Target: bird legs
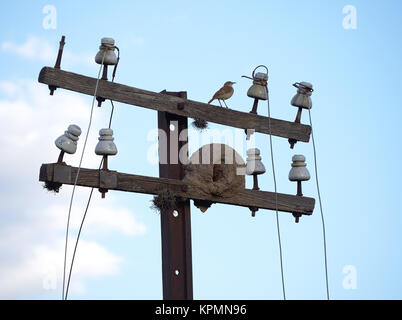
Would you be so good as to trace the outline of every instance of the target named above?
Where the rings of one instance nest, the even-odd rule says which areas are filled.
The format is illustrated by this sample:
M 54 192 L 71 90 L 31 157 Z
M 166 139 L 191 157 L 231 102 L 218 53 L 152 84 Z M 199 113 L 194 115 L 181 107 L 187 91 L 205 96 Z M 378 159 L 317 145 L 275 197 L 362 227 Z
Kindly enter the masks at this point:
M 217 99 L 221 107 L 222 107 L 221 100 L 223 101 L 227 109 L 229 107 L 227 106 L 225 100 L 221 99 Z

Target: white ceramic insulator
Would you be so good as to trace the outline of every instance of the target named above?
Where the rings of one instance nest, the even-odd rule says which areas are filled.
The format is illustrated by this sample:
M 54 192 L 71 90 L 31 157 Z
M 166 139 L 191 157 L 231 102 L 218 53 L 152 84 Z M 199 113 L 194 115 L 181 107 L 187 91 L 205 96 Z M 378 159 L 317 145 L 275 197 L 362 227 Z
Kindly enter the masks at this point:
M 268 74 L 266 73 L 259 72 L 254 75 L 254 79 L 260 80 L 264 80 L 267 81 L 268 79 Z
M 103 60 L 103 65 L 116 65 L 117 63 L 117 57 L 114 51 L 115 49 L 114 43 L 115 43 L 114 39 L 110 38 L 102 38 L 101 40 L 101 44 L 100 49 L 96 55 L 95 58 L 95 62 L 101 65 Z
M 255 98 L 261 100 L 266 100 L 268 99 L 268 95 L 266 87 L 262 85 L 257 83 L 253 83 L 253 85 L 248 89 L 247 96 L 253 98 Z
M 79 126 L 75 125 L 70 125 L 63 135 L 59 136 L 55 141 L 55 144 L 58 148 L 66 153 L 70 154 L 74 154 L 76 152 L 77 148 L 77 142 L 81 134 L 81 130 Z
M 101 44 L 107 46 L 114 47 L 115 43 L 115 40 L 113 38 L 107 37 L 105 37 L 101 39 Z
M 112 141 L 114 140 L 113 135 L 113 130 L 108 128 L 104 128 L 106 129 L 101 129 L 99 132 L 100 137 L 98 139 L 99 141 L 96 146 L 95 150 L 95 154 L 104 156 L 105 155 L 116 155 L 117 153 L 117 148 L 114 142 Z
M 249 97 L 254 98 L 261 100 L 267 100 L 268 98 L 268 94 L 266 85 L 262 85 L 261 81 L 265 81 L 265 83 L 268 79 L 268 74 L 259 72 L 255 74 L 253 80 L 254 78 L 253 84 L 249 89 L 247 93 L 248 98 Z
M 310 174 L 306 167 L 305 158 L 303 155 L 294 155 L 292 158 L 292 168 L 289 173 L 289 180 L 292 181 L 306 181 L 310 180 Z
M 257 148 L 247 149 L 247 153 L 246 174 L 249 175 L 258 175 L 262 174 L 266 172 L 265 166 L 263 165 L 261 156 L 260 155 L 260 150 Z
M 312 92 L 311 90 L 308 90 L 313 88 L 312 84 L 307 82 L 299 82 L 302 86 L 297 90 L 297 94 L 292 98 L 291 103 L 292 106 L 299 107 L 306 109 L 311 109 L 312 107 L 312 102 L 311 98 Z

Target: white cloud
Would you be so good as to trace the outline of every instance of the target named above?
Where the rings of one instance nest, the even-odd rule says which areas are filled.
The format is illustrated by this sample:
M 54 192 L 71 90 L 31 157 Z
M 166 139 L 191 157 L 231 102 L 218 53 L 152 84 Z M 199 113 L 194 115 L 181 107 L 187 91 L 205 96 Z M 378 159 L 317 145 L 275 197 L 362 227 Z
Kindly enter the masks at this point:
M 49 289 L 61 296 L 62 286 L 63 254 L 64 244 L 62 241 L 58 241 L 56 245 L 42 244 L 29 246 L 25 249 L 31 253 L 16 263 L 9 264 L 3 263 L 0 264 L 0 298 L 15 298 L 21 296 L 21 292 L 25 295 L 43 293 L 49 293 Z M 119 271 L 119 266 L 121 259 L 98 244 L 94 242 L 90 242 L 83 240 L 79 242 L 79 249 L 76 256 L 70 286 L 71 288 L 70 293 L 85 293 L 84 279 L 90 277 L 113 275 Z M 70 250 L 68 260 L 71 261 L 72 250 Z M 70 242 L 70 248 L 73 244 L 73 238 Z
M 0 141 L 6 149 L 4 150 L 10 150 L 5 157 L 1 157 L 0 164 L 6 167 L 10 166 L 24 170 L 29 170 L 30 166 L 27 166 L 26 159 L 29 155 L 31 163 L 36 160 L 54 162 L 57 158 L 57 149 L 53 148 L 54 139 L 65 131 L 70 123 L 77 123 L 85 132 L 89 116 L 90 108 L 90 101 L 67 92 L 59 91 L 52 97 L 50 97 L 46 86 L 38 84 L 32 81 L 21 81 L 18 83 L 2 82 L 2 87 L 16 87 L 14 94 L 6 99 L 0 100 L 0 114 L 6 134 L 0 135 Z M 98 157 L 92 156 L 93 152 L 87 152 L 92 160 L 92 164 L 99 163 Z M 94 113 L 94 122 L 99 121 L 99 113 Z M 76 155 L 67 157 L 70 161 L 77 158 L 76 156 L 80 151 L 79 149 Z M 82 140 L 83 134 L 79 143 L 79 147 L 83 146 Z M 92 138 L 96 141 L 96 133 Z M 35 154 L 34 158 L 30 157 Z
M 54 44 L 49 42 L 49 41 L 33 35 L 27 37 L 26 42 L 19 44 L 9 41 L 2 42 L 1 47 L 4 52 L 15 54 L 23 58 L 31 60 L 38 61 L 51 65 L 55 63 L 58 51 L 58 42 Z M 94 56 L 96 52 L 92 53 L 73 53 L 68 48 L 64 48 L 63 53 L 63 59 L 62 64 L 67 66 L 76 65 L 85 65 L 92 66 L 95 64 L 94 60 Z
M 102 231 L 107 232 L 114 231 L 118 231 L 126 235 L 144 235 L 146 232 L 146 228 L 144 224 L 137 222 L 134 218 L 132 214 L 129 210 L 122 208 L 113 209 L 109 207 L 101 206 L 97 205 L 93 210 L 96 214 L 90 215 L 88 218 L 88 224 L 89 228 L 96 227 L 97 231 Z M 102 201 L 98 195 L 98 200 L 104 202 L 105 200 Z
M 11 82 L 4 81 L 0 82 L 0 92 L 4 92 L 3 93 L 8 96 L 12 96 L 16 94 L 18 92 L 19 88 L 19 86 L 12 82 Z
M 65 156 L 65 161 L 71 165 L 78 165 L 88 121 L 92 99 L 58 89 L 51 98 L 47 87 L 30 80 L 21 80 L 16 82 L 0 81 L 0 117 L 2 121 L 2 132 L 0 142 L 3 151 L 0 160 L 0 200 L 2 204 L 0 211 L 0 298 L 9 298 L 38 297 L 42 294 L 54 293 L 54 298 L 59 298 L 61 290 L 61 282 L 65 229 L 71 186 L 63 186 L 57 197 L 43 190 L 38 180 L 39 168 L 42 163 L 56 162 L 59 151 L 54 144 L 55 138 L 63 133 L 69 124 L 76 123 L 81 127 L 83 132 L 78 143 L 77 154 Z M 100 199 L 99 191 L 95 190 L 78 250 L 72 283 L 71 292 L 85 293 L 85 279 L 92 277 L 110 276 L 117 273 L 123 260 L 105 248 L 100 243 L 90 240 L 96 234 L 98 241 L 102 235 L 114 232 L 126 236 L 140 236 L 146 234 L 146 226 L 137 220 L 133 213 L 120 204 L 113 192 L 109 192 L 105 199 Z M 101 158 L 95 155 L 94 148 L 97 142 L 98 129 L 108 124 L 109 108 L 95 108 L 92 128 L 83 163 L 84 167 L 97 168 Z M 71 219 L 71 236 L 73 237 L 79 227 L 89 193 L 89 189 L 77 188 Z M 74 247 L 72 242 L 69 246 L 69 255 Z
M 46 41 L 37 37 L 33 36 L 29 36 L 26 41 L 22 44 L 18 44 L 8 41 L 2 43 L 2 47 L 3 51 L 16 54 L 24 58 L 43 61 L 45 62 L 50 61 L 54 58 L 55 48 Z
M 100 199 L 100 193 L 95 189 L 85 222 L 85 232 L 88 234 L 98 233 L 105 234 L 103 233 L 118 232 L 130 236 L 140 236 L 146 234 L 146 226 L 136 220 L 134 215 L 128 210 L 124 208 L 119 208 L 112 194 L 107 194 L 107 199 Z M 43 214 L 43 218 L 52 223 L 52 228 L 55 230 L 65 231 L 67 208 L 67 202 L 65 202 L 63 207 L 60 204 L 49 206 Z M 79 205 L 74 205 L 74 212 L 80 213 L 72 216 L 70 224 L 73 229 L 78 229 L 80 225 L 85 208 L 87 197 L 84 196 L 76 201 L 82 203 Z

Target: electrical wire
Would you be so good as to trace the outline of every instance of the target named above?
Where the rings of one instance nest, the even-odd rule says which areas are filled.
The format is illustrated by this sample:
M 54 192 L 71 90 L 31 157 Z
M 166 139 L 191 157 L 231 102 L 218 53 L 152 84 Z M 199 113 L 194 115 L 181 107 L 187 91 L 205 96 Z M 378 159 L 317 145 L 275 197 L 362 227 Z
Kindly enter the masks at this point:
M 285 282 L 284 278 L 283 263 L 282 245 L 281 243 L 280 226 L 278 208 L 278 201 L 277 186 L 275 170 L 273 150 L 273 146 L 271 128 L 271 120 L 270 105 L 268 88 L 269 87 L 265 86 L 267 93 L 268 118 L 269 135 L 270 141 L 271 161 L 272 165 L 274 185 L 275 197 L 276 220 L 277 231 L 279 248 L 280 260 L 281 275 L 282 287 L 283 297 L 285 301 L 286 299 Z
M 114 105 L 112 100 L 110 100 L 112 108 L 111 111 L 111 113 L 109 121 L 109 128 L 110 130 L 111 126 L 114 110 Z
M 91 188 L 90 194 L 88 199 L 86 207 L 83 218 L 81 222 L 80 226 L 75 245 L 73 253 L 72 260 L 69 272 L 68 280 L 67 282 L 66 291 L 64 299 L 67 300 L 69 288 L 71 277 L 73 267 L 76 253 L 78 245 L 79 240 L 84 222 L 88 211 L 94 188 Z M 103 163 L 103 158 L 99 167 L 99 169 L 100 169 Z
M 68 279 L 66 289 L 65 300 L 67 300 L 68 296 L 69 286 L 70 284 L 73 267 L 78 246 L 79 241 L 82 230 L 86 217 L 92 197 L 94 189 L 95 188 L 91 188 L 90 194 L 87 203 L 85 211 L 79 228 L 73 253 Z M 110 99 L 111 105 L 112 106 L 109 121 L 108 127 L 110 130 L 114 112 L 114 107 L 113 100 Z M 118 49 L 118 58 L 112 76 L 112 82 L 114 82 L 115 75 L 118 62 L 119 62 L 120 56 L 120 52 Z M 99 170 L 101 169 L 103 162 L 103 157 L 102 159 L 99 166 Z
M 92 104 L 91 108 L 90 117 L 83 147 L 78 168 L 73 187 L 72 193 L 70 199 L 69 209 L 68 213 L 66 231 L 65 245 L 64 254 L 63 280 L 62 293 L 62 300 L 66 299 L 64 295 L 65 290 L 66 266 L 68 243 L 69 227 L 72 207 L 75 191 L 82 163 L 83 157 L 85 151 L 88 138 L 90 130 L 92 123 L 93 111 L 97 92 L 103 63 L 105 57 L 106 51 L 103 56 L 102 61 L 100 66 L 96 83 L 95 88 Z
M 327 300 L 330 300 L 329 285 L 328 273 L 327 254 L 326 236 L 326 232 L 324 216 L 322 206 L 321 195 L 319 185 L 318 174 L 317 163 L 316 148 L 315 144 L 313 127 L 311 114 L 311 110 L 309 109 L 308 108 L 309 114 L 309 119 L 311 128 L 312 144 L 313 144 L 314 158 L 315 171 L 316 181 L 317 190 L 319 201 L 321 216 L 322 222 L 323 236 L 324 250 L 325 266 L 326 288 Z
M 91 188 L 90 194 L 87 203 L 85 211 L 80 225 L 75 245 L 70 268 L 69 275 L 66 288 L 65 300 L 67 300 L 68 296 L 69 287 L 74 263 L 79 241 L 82 230 L 86 217 L 92 197 L 94 189 L 95 188 Z M 114 110 L 114 105 L 112 100 L 110 100 L 112 107 L 110 116 L 109 121 L 109 128 L 110 130 L 111 126 Z M 100 170 L 102 166 L 103 162 L 103 158 L 102 157 L 98 170 Z

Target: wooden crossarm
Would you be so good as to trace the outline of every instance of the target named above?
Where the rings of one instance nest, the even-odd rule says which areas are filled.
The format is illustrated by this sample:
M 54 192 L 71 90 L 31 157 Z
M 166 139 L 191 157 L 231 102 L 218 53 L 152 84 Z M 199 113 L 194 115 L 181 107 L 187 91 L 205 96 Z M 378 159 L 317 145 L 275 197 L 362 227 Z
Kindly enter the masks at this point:
M 219 107 L 178 97 L 148 91 L 109 81 L 100 80 L 97 95 L 103 98 L 112 100 L 128 104 L 171 113 L 187 117 L 203 119 L 212 122 L 228 126 L 245 129 L 253 129 L 257 132 L 269 134 L 268 118 L 254 114 Z M 45 84 L 89 95 L 93 95 L 97 79 L 66 71 L 49 67 L 44 67 L 40 72 L 38 81 Z M 275 119 L 271 117 L 271 131 L 272 135 L 286 138 L 296 139 L 297 141 L 308 142 L 311 134 L 311 127 L 307 125 Z
M 192 188 L 179 180 L 144 176 L 121 173 L 114 171 L 109 171 L 81 168 L 77 183 L 78 186 L 100 188 L 155 195 L 167 188 L 173 191 L 177 196 L 195 200 L 203 200 L 215 203 L 219 203 L 272 210 L 275 210 L 275 193 L 270 192 L 245 189 L 231 197 L 202 196 Z M 52 182 L 64 184 L 73 185 L 75 180 L 78 168 L 61 164 L 43 164 L 41 167 L 39 180 L 43 182 Z M 297 213 L 305 215 L 311 215 L 314 209 L 316 199 L 284 194 L 278 194 L 278 211 Z

